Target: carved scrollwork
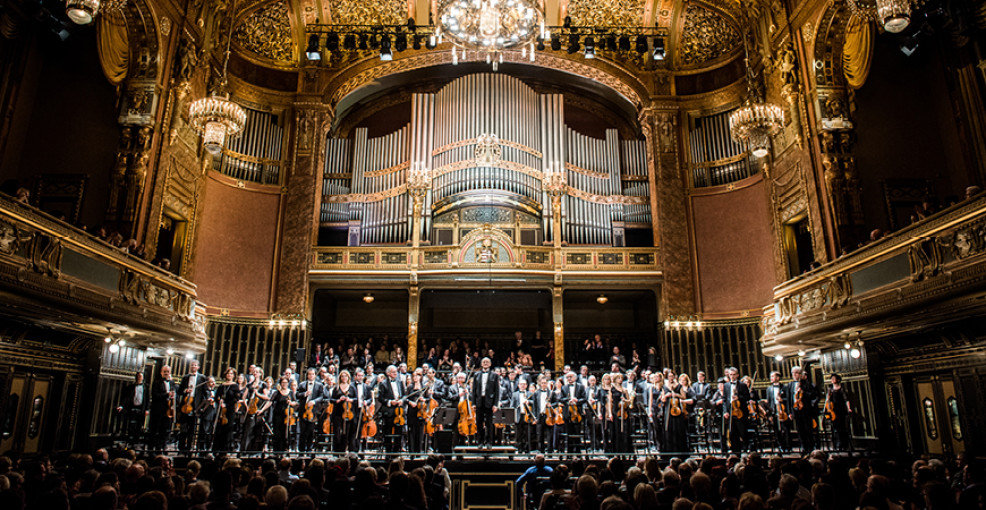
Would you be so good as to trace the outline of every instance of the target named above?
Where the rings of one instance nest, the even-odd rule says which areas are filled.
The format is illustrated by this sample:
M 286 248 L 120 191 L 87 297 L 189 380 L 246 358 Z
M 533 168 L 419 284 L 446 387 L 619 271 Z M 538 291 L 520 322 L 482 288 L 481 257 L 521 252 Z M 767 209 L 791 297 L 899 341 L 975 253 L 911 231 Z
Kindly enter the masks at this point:
M 982 253 L 986 247 L 986 226 L 979 224 L 955 231 L 949 236 L 942 240 L 942 244 L 948 247 L 953 258 L 959 260 Z
M 777 314 L 774 320 L 774 327 L 791 323 L 795 318 L 806 313 L 824 309 L 837 309 L 847 305 L 850 301 L 852 293 L 852 287 L 849 275 L 845 274 L 840 274 L 829 277 L 813 286 L 794 294 L 780 298 L 777 302 Z
M 931 239 L 924 239 L 908 247 L 908 258 L 910 265 L 912 281 L 917 282 L 938 274 L 941 270 L 942 262 L 942 255 L 938 240 L 933 238 Z
M 685 65 L 696 65 L 713 60 L 730 52 L 739 47 L 741 41 L 739 33 L 735 26 L 723 16 L 711 10 L 694 3 L 690 3 L 686 6 L 684 24 L 681 38 L 679 42 L 680 56 L 680 64 Z
M 31 268 L 35 271 L 49 276 L 58 277 L 60 273 L 60 267 L 62 255 L 62 245 L 61 240 L 52 236 L 41 234 L 36 232 L 31 236 L 30 243 L 30 253 L 31 257 L 30 264 Z

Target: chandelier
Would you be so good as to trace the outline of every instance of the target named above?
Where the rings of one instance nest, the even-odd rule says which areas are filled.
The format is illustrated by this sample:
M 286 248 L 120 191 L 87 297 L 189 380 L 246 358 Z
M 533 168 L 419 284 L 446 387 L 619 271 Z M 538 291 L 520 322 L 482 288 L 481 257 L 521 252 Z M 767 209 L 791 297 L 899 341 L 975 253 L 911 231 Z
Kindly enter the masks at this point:
M 205 149 L 214 156 L 220 153 L 227 137 L 235 136 L 243 130 L 246 122 L 246 113 L 243 108 L 229 99 L 228 93 L 215 92 L 209 97 L 202 98 L 195 101 L 189 106 L 189 118 L 192 128 L 203 134 L 203 144 Z M 229 34 L 219 90 L 224 91 L 227 84 L 227 71 L 230 54 L 230 47 L 233 31 L 233 23 L 230 23 Z
M 532 55 L 534 50 L 533 44 L 539 32 L 543 32 L 544 15 L 538 0 L 439 0 L 437 36 L 441 39 L 446 37 L 457 47 L 464 51 L 469 50 L 486 52 L 486 61 L 492 64 L 494 71 L 503 60 L 502 51 L 509 48 L 530 44 Z M 453 61 L 457 61 L 457 49 L 453 48 Z
M 881 25 L 887 33 L 898 33 L 906 29 L 910 22 L 911 10 L 911 0 L 873 0 L 875 3 L 862 3 L 867 0 L 846 0 L 852 14 L 864 20 L 872 20 Z
M 729 127 L 732 139 L 740 144 L 747 143 L 754 157 L 761 158 L 767 156 L 770 151 L 770 138 L 780 132 L 785 122 L 785 117 L 783 108 L 775 104 L 762 101 L 754 84 L 755 75 L 750 64 L 746 35 L 744 31 L 744 50 L 746 54 L 745 62 L 747 73 L 748 100 L 745 104 L 731 113 L 728 118 Z
M 65 12 L 67 17 L 74 23 L 80 25 L 90 24 L 99 12 L 101 7 L 105 7 L 106 11 L 117 10 L 121 10 L 124 6 L 126 0 L 65 0 Z

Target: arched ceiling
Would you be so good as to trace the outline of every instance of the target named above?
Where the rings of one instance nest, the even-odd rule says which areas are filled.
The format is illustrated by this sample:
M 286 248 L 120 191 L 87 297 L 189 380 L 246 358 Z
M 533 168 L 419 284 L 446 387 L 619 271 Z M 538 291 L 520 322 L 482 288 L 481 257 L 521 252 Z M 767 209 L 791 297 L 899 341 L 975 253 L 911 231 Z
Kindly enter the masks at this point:
M 571 16 L 573 26 L 656 27 L 666 30 L 667 63 L 670 70 L 686 72 L 716 67 L 737 57 L 741 52 L 741 37 L 737 20 L 742 19 L 741 3 L 731 0 L 544 0 L 547 24 L 560 26 L 566 16 Z M 237 9 L 237 21 L 233 39 L 235 51 L 254 63 L 279 68 L 297 68 L 302 61 L 302 50 L 306 47 L 305 25 L 318 23 L 339 24 L 384 25 L 403 24 L 410 16 L 425 25 L 436 3 L 432 0 L 254 0 Z

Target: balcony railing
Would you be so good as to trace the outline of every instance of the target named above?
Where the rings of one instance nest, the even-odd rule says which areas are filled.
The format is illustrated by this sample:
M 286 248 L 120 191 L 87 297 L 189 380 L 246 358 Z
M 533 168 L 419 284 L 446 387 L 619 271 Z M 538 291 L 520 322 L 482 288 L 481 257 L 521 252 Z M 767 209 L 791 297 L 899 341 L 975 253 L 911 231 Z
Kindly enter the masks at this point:
M 196 312 L 196 289 L 195 285 L 30 206 L 0 194 L 0 288 L 20 298 L 20 302 L 0 306 L 0 313 L 20 313 L 15 311 L 29 309 L 47 315 L 42 319 L 54 326 L 100 334 L 114 328 L 127 333 L 133 341 L 147 345 L 173 345 L 188 350 L 202 350 L 205 346 L 204 321 Z
M 807 273 L 775 287 L 773 304 L 765 309 L 763 342 L 765 354 L 789 354 L 814 347 L 839 345 L 847 339 L 872 338 L 927 326 L 959 313 L 966 315 L 986 312 L 979 296 L 986 290 L 986 280 L 982 275 L 986 266 L 986 196 L 980 195 L 904 228 Z

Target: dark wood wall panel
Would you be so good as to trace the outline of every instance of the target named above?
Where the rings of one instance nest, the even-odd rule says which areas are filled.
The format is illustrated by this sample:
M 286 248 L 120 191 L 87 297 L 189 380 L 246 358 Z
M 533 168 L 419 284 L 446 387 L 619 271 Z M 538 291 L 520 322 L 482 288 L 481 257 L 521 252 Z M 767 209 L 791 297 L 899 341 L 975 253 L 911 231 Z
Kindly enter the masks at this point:
M 306 348 L 309 341 L 309 330 L 297 328 L 270 328 L 267 321 L 250 320 L 230 318 L 214 318 L 208 323 L 207 332 L 210 339 L 209 349 L 204 357 L 203 372 L 221 379 L 223 373 L 227 367 L 233 367 L 239 373 L 244 373 L 250 364 L 260 365 L 266 375 L 280 374 L 295 357 L 296 349 Z M 303 362 L 299 368 L 305 368 Z

